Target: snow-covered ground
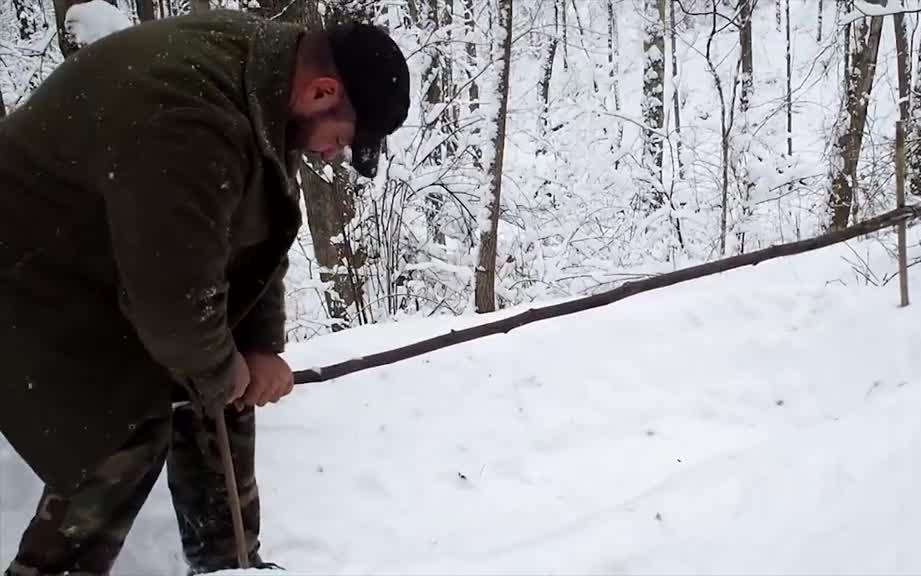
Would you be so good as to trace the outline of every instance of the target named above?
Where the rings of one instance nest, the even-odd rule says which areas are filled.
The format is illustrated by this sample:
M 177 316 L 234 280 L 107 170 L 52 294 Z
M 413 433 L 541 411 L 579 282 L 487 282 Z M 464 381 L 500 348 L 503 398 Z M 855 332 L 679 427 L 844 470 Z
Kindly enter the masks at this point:
M 597 311 L 541 323 L 334 382 L 301 388 L 283 403 L 260 412 L 258 462 L 264 510 L 265 556 L 298 574 L 415 573 L 419 574 L 576 573 L 921 573 L 921 417 L 921 272 L 912 267 L 913 306 L 899 309 L 896 279 L 884 287 L 867 286 L 847 262 L 867 258 L 876 275 L 892 272 L 893 263 L 877 241 L 871 241 L 772 262 L 636 297 Z M 355 330 L 313 340 L 287 354 L 295 368 L 329 363 L 481 321 L 469 318 L 416 320 Z M 138 519 L 115 574 L 177 575 L 185 573 L 163 478 Z M 8 563 L 40 489 L 35 479 L 7 448 L 0 461 L 0 562 Z M 917 231 L 910 232 L 914 257 L 921 256 Z

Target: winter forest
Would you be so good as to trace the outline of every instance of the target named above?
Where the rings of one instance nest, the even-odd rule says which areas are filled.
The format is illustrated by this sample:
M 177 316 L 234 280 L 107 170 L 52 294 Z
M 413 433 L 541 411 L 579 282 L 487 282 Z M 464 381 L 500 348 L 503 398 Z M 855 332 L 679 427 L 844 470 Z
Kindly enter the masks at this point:
M 348 170 L 306 157 L 300 173 L 306 225 L 292 253 L 288 279 L 288 340 L 302 341 L 327 332 L 414 315 L 458 315 L 611 289 L 624 281 L 843 228 L 896 206 L 896 156 L 904 153 L 907 194 L 921 195 L 921 156 L 913 151 L 921 129 L 921 74 L 911 72 L 920 61 L 917 6 L 903 0 L 661 0 L 254 0 L 120 0 L 113 6 L 101 0 L 0 0 L 0 115 L 19 106 L 65 56 L 106 33 L 147 20 L 218 8 L 245 10 L 314 27 L 357 15 L 385 26 L 404 48 L 412 71 L 413 107 L 406 125 L 391 138 L 375 180 L 352 179 Z

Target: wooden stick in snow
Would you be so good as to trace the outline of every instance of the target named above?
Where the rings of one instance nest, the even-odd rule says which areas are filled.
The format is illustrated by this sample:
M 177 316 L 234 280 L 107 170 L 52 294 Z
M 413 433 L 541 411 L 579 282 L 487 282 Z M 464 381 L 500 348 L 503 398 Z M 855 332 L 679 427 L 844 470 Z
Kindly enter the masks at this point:
M 899 208 L 847 228 L 809 239 L 774 246 L 757 251 L 702 264 L 636 281 L 627 282 L 617 288 L 594 295 L 540 308 L 535 308 L 504 319 L 448 333 L 398 348 L 323 367 L 294 372 L 295 384 L 323 382 L 367 369 L 394 363 L 454 345 L 491 335 L 507 333 L 514 329 L 534 322 L 576 313 L 607 305 L 637 294 L 661 288 L 781 257 L 794 255 L 820 249 L 883 229 L 921 218 L 921 203 Z
M 227 502 L 231 516 L 238 567 L 244 569 L 249 568 L 249 560 L 242 517 L 242 509 L 238 489 L 225 416 L 223 408 L 217 408 L 210 414 L 216 425 L 218 447 L 222 463 L 227 495 Z

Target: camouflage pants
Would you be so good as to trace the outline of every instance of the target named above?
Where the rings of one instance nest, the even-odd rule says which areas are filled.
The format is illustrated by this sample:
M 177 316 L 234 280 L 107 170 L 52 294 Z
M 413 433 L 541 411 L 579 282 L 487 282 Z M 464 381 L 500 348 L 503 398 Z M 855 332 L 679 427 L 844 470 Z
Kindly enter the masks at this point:
M 22 538 L 17 556 L 7 571 L 7 576 L 37 576 L 67 574 L 108 574 L 137 515 L 166 462 L 169 487 L 179 527 L 184 552 L 192 574 L 237 567 L 233 531 L 213 420 L 201 418 L 190 406 L 175 409 L 172 418 L 149 420 L 140 425 L 127 443 L 100 466 L 91 477 L 74 492 L 63 495 L 46 486 L 35 514 Z M 255 424 L 254 410 L 249 408 L 241 412 L 226 410 L 226 416 L 249 550 L 254 564 L 258 564 L 259 502 L 254 472 Z

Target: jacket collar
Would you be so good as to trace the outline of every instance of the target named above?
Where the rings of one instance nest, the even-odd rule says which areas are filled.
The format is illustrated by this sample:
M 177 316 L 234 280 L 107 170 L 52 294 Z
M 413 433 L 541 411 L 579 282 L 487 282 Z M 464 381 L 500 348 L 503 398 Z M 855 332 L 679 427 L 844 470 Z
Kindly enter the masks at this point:
M 269 159 L 282 178 L 286 179 L 289 193 L 293 192 L 294 176 L 298 168 L 293 156 L 289 157 L 286 148 L 286 133 L 290 88 L 296 56 L 297 43 L 304 30 L 298 26 L 286 23 L 262 20 L 257 22 L 244 78 L 248 108 L 256 139 L 263 155 Z

